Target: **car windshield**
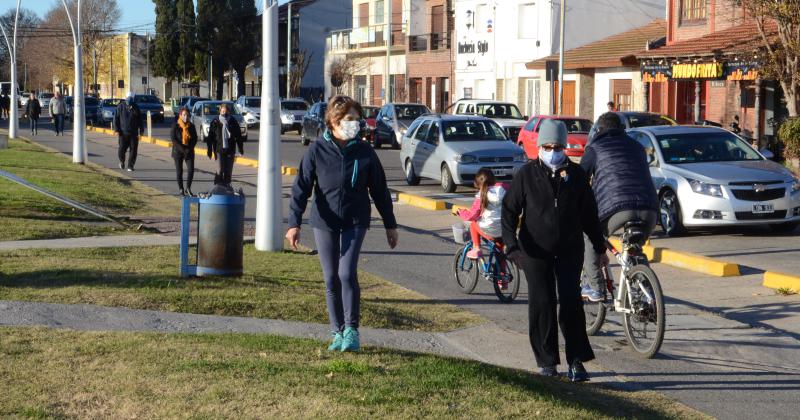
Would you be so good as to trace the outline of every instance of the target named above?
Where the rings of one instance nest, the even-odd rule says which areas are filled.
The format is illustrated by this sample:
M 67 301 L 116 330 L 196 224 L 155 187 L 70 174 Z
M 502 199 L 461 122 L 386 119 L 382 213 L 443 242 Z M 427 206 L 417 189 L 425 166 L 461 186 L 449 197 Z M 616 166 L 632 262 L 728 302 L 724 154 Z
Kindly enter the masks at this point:
M 489 118 L 521 119 L 524 119 L 516 105 L 512 104 L 477 104 L 477 114 Z
M 396 115 L 398 119 L 407 119 L 411 120 L 415 119 L 421 115 L 425 114 L 430 112 L 428 108 L 424 106 L 420 105 L 396 105 L 395 107 Z
M 644 127 L 653 126 L 670 126 L 675 124 L 662 116 L 655 114 L 628 114 L 627 117 L 630 124 L 630 128 Z
M 566 125 L 568 133 L 588 133 L 591 129 L 593 125 L 591 121 L 583 119 L 559 119 Z
M 287 101 L 281 103 L 282 110 L 293 111 L 305 111 L 309 108 L 306 103 L 297 101 Z M 260 106 L 260 101 L 259 104 Z M 247 105 L 250 106 L 252 105 Z
M 261 98 L 259 97 L 254 97 L 252 98 L 245 98 L 244 102 L 244 106 L 248 107 L 259 108 L 261 103 Z
M 656 137 L 666 163 L 675 164 L 710 162 L 743 161 L 763 160 L 761 156 L 745 142 L 738 137 L 731 133 L 717 132 L 703 132 L 701 133 L 693 133 L 669 135 L 662 135 Z
M 121 99 L 106 99 L 104 100 L 103 101 L 103 106 L 114 107 L 118 106 L 122 101 Z
M 364 107 L 363 110 L 363 118 L 368 119 L 375 118 L 379 110 L 378 108 L 372 107 Z
M 189 104 L 187 103 L 193 98 L 191 97 L 183 97 L 179 100 L 178 104 L 182 106 Z
M 219 115 L 219 108 L 223 103 L 207 103 L 203 105 L 203 115 L 210 116 Z M 235 107 L 233 103 L 229 102 L 225 102 L 226 106 L 227 104 L 228 113 L 232 115 L 237 115 L 239 114 Z
M 475 121 L 463 120 L 461 121 L 444 121 L 443 126 L 444 140 L 447 141 L 505 141 L 507 139 L 502 129 L 495 123 L 491 121 Z
M 41 93 L 39 96 L 40 98 L 45 99 L 50 99 L 54 97 L 54 94 L 52 93 Z
M 155 104 L 159 104 L 161 103 L 159 99 L 157 97 L 149 95 L 138 95 L 135 97 L 135 101 L 137 104 L 142 103 Z

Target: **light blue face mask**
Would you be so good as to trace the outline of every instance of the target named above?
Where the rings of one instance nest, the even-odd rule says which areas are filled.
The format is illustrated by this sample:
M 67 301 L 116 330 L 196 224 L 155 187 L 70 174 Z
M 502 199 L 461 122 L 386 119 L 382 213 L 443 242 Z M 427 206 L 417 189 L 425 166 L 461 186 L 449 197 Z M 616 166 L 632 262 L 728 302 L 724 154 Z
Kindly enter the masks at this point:
M 541 148 L 540 147 L 539 156 L 540 160 L 552 170 L 554 170 L 562 166 L 566 158 L 566 156 L 563 150 L 559 151 L 551 150 L 552 151 L 547 151 Z

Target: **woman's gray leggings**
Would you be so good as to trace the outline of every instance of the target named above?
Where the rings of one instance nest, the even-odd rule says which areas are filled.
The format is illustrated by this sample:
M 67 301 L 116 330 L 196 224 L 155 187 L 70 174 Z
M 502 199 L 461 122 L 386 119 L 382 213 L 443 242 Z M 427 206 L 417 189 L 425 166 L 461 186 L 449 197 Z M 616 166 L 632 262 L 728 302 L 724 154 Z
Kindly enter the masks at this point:
M 326 285 L 326 299 L 332 331 L 340 332 L 346 327 L 358 328 L 360 315 L 360 290 L 357 274 L 357 265 L 361 247 L 367 231 L 367 227 L 353 227 L 339 232 L 314 229 L 314 234 Z

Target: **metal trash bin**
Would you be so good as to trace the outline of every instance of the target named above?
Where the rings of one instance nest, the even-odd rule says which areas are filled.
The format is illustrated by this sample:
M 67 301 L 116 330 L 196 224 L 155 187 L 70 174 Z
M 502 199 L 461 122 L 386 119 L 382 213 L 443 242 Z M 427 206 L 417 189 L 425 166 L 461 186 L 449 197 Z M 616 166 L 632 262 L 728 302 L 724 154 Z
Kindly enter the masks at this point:
M 243 251 L 244 229 L 245 196 L 242 190 L 235 192 L 229 187 L 218 185 L 209 192 L 209 196 L 201 198 L 185 197 L 183 203 L 181 230 L 181 277 L 214 275 L 221 276 L 240 276 L 243 272 Z M 197 264 L 193 266 L 188 265 L 188 256 L 190 221 L 190 210 L 193 203 L 198 203 L 197 252 Z

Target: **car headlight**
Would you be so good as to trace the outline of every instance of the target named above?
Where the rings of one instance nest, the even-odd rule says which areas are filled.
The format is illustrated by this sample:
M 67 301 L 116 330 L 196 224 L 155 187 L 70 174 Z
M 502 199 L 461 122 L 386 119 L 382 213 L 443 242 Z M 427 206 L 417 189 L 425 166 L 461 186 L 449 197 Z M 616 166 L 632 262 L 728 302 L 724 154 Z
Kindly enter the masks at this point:
M 527 162 L 528 160 L 528 158 L 526 154 L 525 153 L 521 153 L 514 156 L 514 162 Z
M 712 184 L 703 182 L 697 180 L 687 179 L 692 189 L 695 193 L 717 197 L 723 197 L 721 185 L 717 184 Z
M 792 183 L 791 189 L 791 193 L 794 194 L 800 192 L 800 177 L 794 177 Z
M 478 162 L 478 158 L 473 155 L 465 154 L 463 155 L 457 155 L 455 158 L 456 161 L 460 163 L 476 163 Z

